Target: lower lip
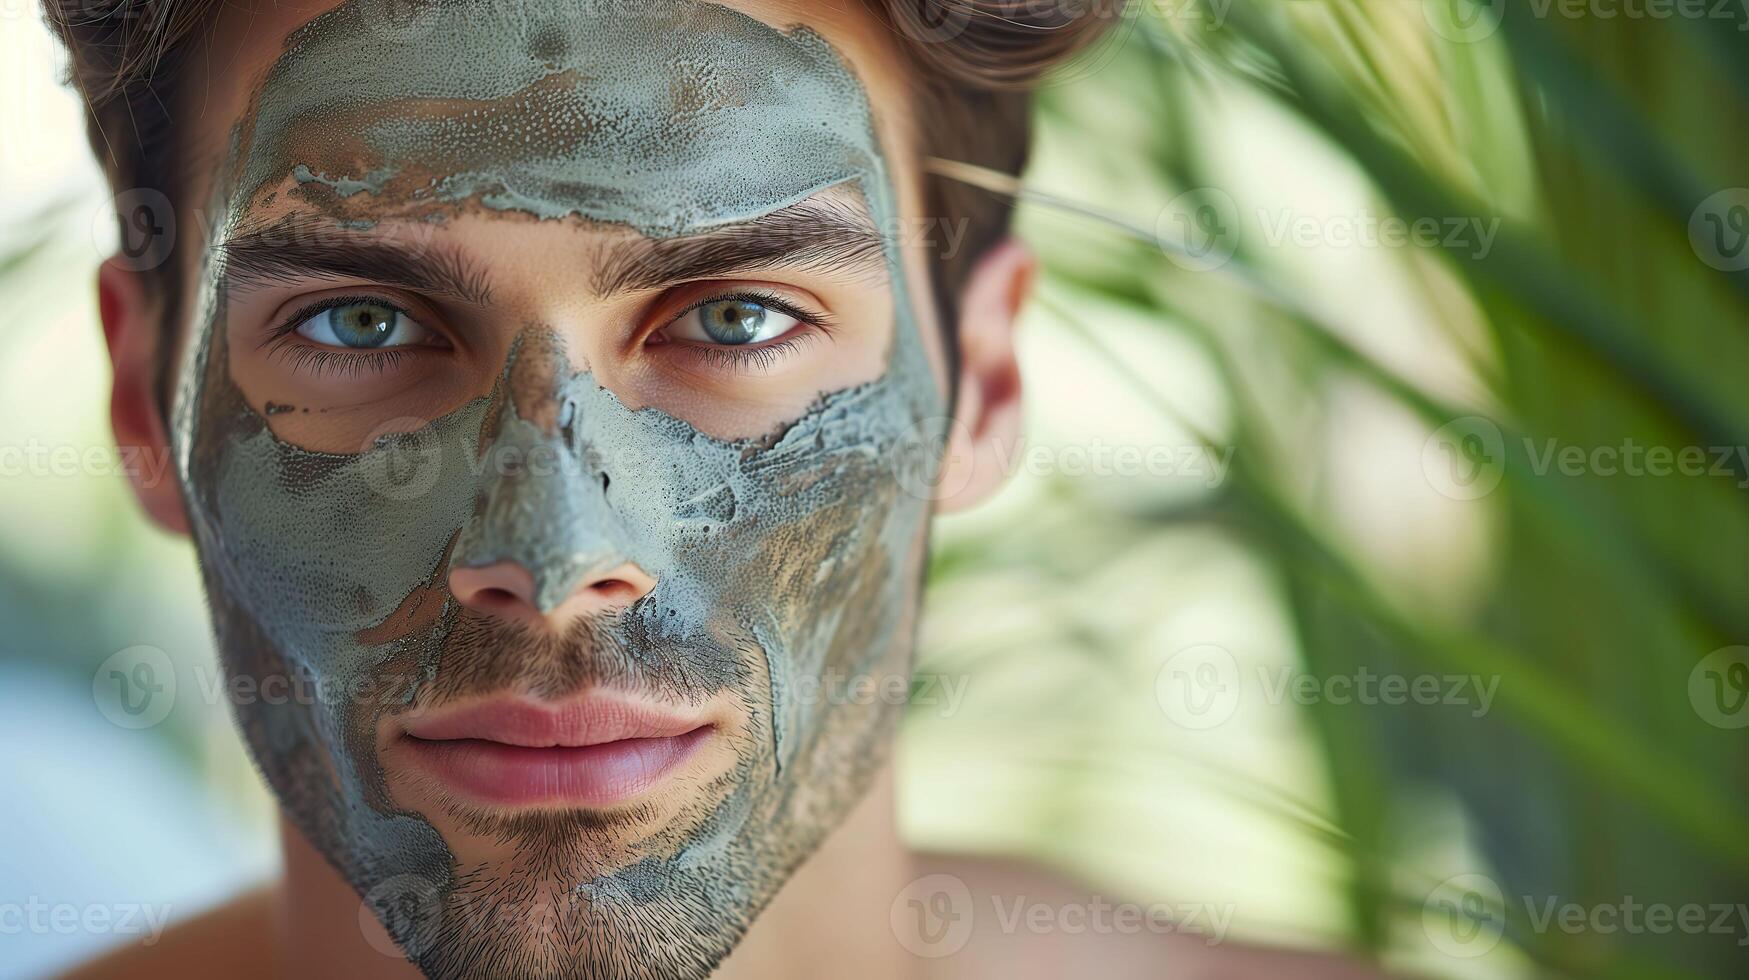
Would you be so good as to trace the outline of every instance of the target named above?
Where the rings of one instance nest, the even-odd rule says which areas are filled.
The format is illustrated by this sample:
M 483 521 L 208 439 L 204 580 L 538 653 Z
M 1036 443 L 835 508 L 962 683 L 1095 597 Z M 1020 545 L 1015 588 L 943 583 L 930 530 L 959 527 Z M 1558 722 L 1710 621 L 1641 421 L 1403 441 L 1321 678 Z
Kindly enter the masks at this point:
M 656 787 L 665 777 L 682 765 L 711 733 L 708 725 L 674 737 L 630 739 L 582 747 L 526 747 L 476 739 L 432 740 L 404 737 L 416 761 L 451 789 L 478 802 L 511 806 L 556 805 L 607 807 L 628 801 Z

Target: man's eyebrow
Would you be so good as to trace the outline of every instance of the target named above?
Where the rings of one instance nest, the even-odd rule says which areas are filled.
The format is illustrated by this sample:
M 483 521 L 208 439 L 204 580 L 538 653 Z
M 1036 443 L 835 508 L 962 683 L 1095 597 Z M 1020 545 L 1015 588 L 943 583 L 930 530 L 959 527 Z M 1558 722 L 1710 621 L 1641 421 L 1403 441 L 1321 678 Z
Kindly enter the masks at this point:
M 313 220 L 293 217 L 234 236 L 218 246 L 226 259 L 226 288 L 241 291 L 272 285 L 299 283 L 308 278 L 355 278 L 424 293 L 445 295 L 482 307 L 492 302 L 489 278 L 461 252 L 432 240 L 430 229 L 400 237 L 381 237 L 347 231 Z
M 664 287 L 692 280 L 723 278 L 769 266 L 861 273 L 884 271 L 884 241 L 864 210 L 848 203 L 815 199 L 795 204 L 744 223 L 729 225 L 697 235 L 672 239 L 628 239 L 614 242 L 603 249 L 590 281 L 597 295 Z

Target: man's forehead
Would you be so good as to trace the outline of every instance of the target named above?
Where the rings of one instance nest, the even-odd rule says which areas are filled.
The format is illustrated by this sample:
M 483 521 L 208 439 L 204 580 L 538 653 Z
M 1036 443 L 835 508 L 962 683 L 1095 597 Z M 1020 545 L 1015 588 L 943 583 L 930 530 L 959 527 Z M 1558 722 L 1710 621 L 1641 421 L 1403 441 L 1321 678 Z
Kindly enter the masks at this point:
M 295 196 L 337 218 L 359 218 L 358 211 L 435 213 L 464 200 L 544 218 L 579 216 L 630 225 L 652 234 L 674 235 L 766 214 L 835 185 L 875 175 L 881 168 L 866 96 L 858 78 L 834 49 L 809 28 L 779 29 L 730 7 L 693 0 L 641 0 L 635 5 L 578 4 L 573 0 L 446 0 L 414 6 L 384 21 L 382 0 L 349 0 L 292 31 L 233 137 L 234 204 L 255 205 L 290 179 Z

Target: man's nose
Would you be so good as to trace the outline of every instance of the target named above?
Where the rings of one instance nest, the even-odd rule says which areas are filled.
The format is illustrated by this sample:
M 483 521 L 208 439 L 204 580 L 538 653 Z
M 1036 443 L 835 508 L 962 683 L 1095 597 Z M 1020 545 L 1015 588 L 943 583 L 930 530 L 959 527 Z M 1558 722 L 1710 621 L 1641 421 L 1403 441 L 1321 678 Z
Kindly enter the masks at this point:
M 448 587 L 458 602 L 473 611 L 506 621 L 516 622 L 562 636 L 576 622 L 593 617 L 612 615 L 638 601 L 653 589 L 657 581 L 633 563 L 625 563 L 599 570 L 587 570 L 578 578 L 572 591 L 549 608 L 542 609 L 535 575 L 516 561 L 500 561 L 481 567 L 451 569 Z
M 459 603 L 476 612 L 562 634 L 580 619 L 619 612 L 653 591 L 657 579 L 637 564 L 632 535 L 617 507 L 624 488 L 614 486 L 607 461 L 593 448 L 600 420 L 584 409 L 582 397 L 592 390 L 593 381 L 578 379 L 557 333 L 544 329 L 525 332 L 513 350 L 501 388 L 495 394 L 498 410 L 482 455 L 483 471 L 475 513 L 456 538 L 448 575 L 449 590 Z

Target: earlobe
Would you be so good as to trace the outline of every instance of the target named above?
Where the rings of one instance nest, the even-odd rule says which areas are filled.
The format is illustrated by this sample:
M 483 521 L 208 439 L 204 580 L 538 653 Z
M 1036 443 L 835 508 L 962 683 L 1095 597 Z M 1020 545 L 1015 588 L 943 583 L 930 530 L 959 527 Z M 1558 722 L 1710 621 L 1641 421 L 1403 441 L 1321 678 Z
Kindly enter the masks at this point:
M 171 340 L 138 273 L 114 258 L 104 262 L 98 271 L 99 309 L 105 341 L 114 368 L 110 410 L 111 425 L 123 466 L 149 518 L 170 533 L 187 534 L 188 525 L 155 383 L 158 346 Z
M 1015 346 L 1015 332 L 1019 313 L 1030 291 L 1037 261 L 1027 247 L 1013 238 L 994 247 L 976 266 L 963 292 L 957 329 L 960 344 L 959 399 L 939 478 L 938 513 L 962 511 L 990 497 L 1008 477 L 1015 456 L 1021 429 L 1022 388 Z

